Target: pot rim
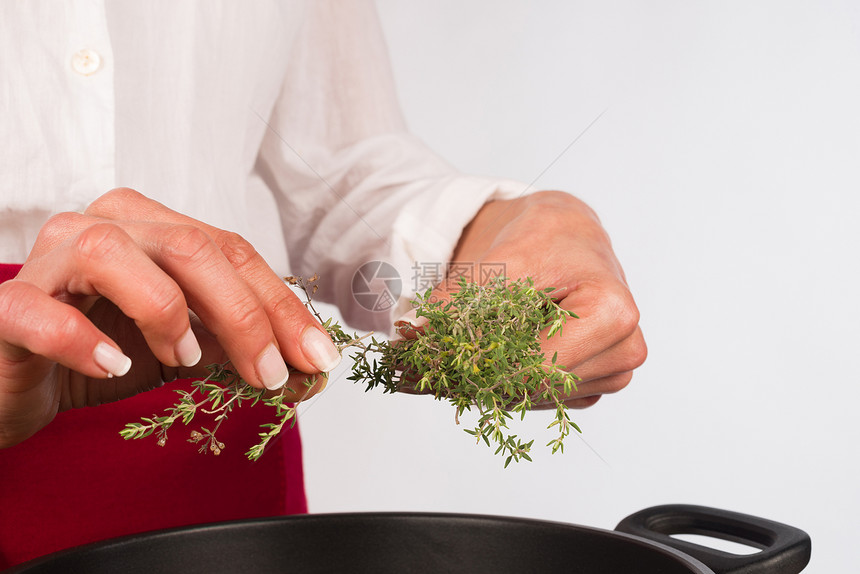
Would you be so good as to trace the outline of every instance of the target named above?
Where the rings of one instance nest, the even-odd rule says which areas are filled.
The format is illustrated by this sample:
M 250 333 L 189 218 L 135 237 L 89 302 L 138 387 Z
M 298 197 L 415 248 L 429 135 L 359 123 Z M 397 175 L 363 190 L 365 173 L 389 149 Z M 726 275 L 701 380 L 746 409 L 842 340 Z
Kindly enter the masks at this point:
M 49 566 L 54 562 L 59 563 L 68 558 L 88 552 L 122 552 L 122 548 L 156 543 L 160 540 L 172 540 L 178 537 L 200 535 L 218 531 L 230 531 L 247 529 L 255 527 L 270 528 L 272 524 L 303 522 L 330 523 L 348 521 L 358 522 L 379 521 L 389 522 L 393 520 L 422 521 L 443 524 L 451 521 L 480 523 L 551 527 L 576 532 L 586 532 L 610 537 L 643 548 L 647 551 L 662 555 L 689 569 L 693 574 L 714 574 L 713 570 L 697 559 L 679 550 L 652 540 L 617 531 L 551 520 L 500 515 L 444 512 L 374 511 L 368 512 L 317 513 L 244 519 L 184 526 L 150 531 L 118 537 L 74 547 L 31 560 L 10 569 L 4 574 L 24 574 L 36 568 Z

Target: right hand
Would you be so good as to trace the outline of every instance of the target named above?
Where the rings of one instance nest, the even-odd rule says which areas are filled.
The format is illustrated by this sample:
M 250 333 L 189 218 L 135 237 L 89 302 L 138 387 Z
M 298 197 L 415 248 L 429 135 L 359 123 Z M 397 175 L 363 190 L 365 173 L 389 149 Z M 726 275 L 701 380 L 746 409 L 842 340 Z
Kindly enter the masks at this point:
M 340 358 L 323 327 L 253 248 L 238 235 L 218 229 L 178 213 L 130 189 L 119 188 L 100 197 L 82 214 L 66 213 L 53 217 L 40 232 L 34 247 L 17 278 L 0 285 L 0 449 L 21 442 L 50 422 L 58 411 L 95 405 L 126 398 L 176 378 L 206 375 L 204 365 L 229 360 L 245 380 L 254 387 L 276 389 L 286 385 L 298 399 L 316 393 L 325 385 L 317 384 L 309 390 L 305 384 L 310 375 L 332 369 Z M 286 362 L 299 371 L 289 372 Z

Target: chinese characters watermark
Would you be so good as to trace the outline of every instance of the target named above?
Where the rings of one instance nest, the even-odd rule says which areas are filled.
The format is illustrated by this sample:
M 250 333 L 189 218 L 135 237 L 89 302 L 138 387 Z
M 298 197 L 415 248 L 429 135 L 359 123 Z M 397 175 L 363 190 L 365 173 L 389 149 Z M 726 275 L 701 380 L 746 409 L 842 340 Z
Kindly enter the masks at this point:
M 502 262 L 450 262 L 446 263 L 436 262 L 417 262 L 413 265 L 412 288 L 417 293 L 422 293 L 430 288 L 438 286 L 448 291 L 457 285 L 462 278 L 469 282 L 484 284 L 497 277 L 506 277 L 506 264 Z
M 413 293 L 423 293 L 432 288 L 437 287 L 449 291 L 456 288 L 461 279 L 471 283 L 485 284 L 496 278 L 506 277 L 506 264 L 501 262 L 415 262 L 412 267 L 411 287 Z M 385 261 L 370 261 L 358 268 L 352 279 L 352 293 L 355 300 L 362 308 L 374 312 L 386 312 L 396 305 L 399 298 L 403 291 L 403 282 L 395 267 Z

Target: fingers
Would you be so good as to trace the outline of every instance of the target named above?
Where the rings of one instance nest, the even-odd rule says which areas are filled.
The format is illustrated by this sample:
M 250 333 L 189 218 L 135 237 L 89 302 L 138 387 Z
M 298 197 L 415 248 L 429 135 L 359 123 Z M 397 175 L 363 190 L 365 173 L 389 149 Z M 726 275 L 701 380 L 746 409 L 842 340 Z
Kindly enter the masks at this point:
M 88 226 L 66 243 L 29 262 L 21 271 L 18 278 L 28 281 L 46 293 L 57 294 L 71 302 L 78 302 L 82 297 L 100 295 L 112 301 L 129 317 L 134 320 L 146 339 L 146 343 L 161 362 L 169 366 L 192 366 L 201 358 L 200 348 L 190 328 L 186 301 L 180 286 L 152 260 L 125 231 L 115 224 L 98 222 Z M 91 223 L 81 217 L 78 225 Z M 101 354 L 110 353 L 105 348 Z
M 639 323 L 639 312 L 625 285 L 608 278 L 602 281 L 578 283 L 560 302 L 560 306 L 575 313 L 579 318 L 568 319 L 562 333 L 550 339 L 543 338 L 542 347 L 546 356 L 551 357 L 557 352 L 557 362 L 582 379 L 577 384 L 577 390 L 571 397 L 571 406 L 589 406 L 582 399 L 613 393 L 622 389 L 632 380 L 632 372 L 644 363 L 647 356 L 647 348 Z
M 235 255 L 232 261 L 208 234 L 195 227 L 184 225 L 150 224 L 127 225 L 129 232 L 157 264 L 179 283 L 190 307 L 218 340 L 243 378 L 254 386 L 279 389 L 290 379 L 285 359 L 301 371 L 311 373 L 330 370 L 339 362 L 340 356 L 327 334 L 290 289 L 272 273 L 259 256 L 248 247 L 241 247 L 247 263 L 238 267 L 234 263 L 239 256 Z M 153 227 L 162 227 L 160 233 L 152 233 Z
M 578 365 L 614 346 L 634 334 L 638 328 L 639 318 L 639 311 L 626 287 L 612 278 L 605 277 L 595 280 L 575 282 L 571 289 L 560 292 L 564 296 L 558 304 L 564 309 L 576 314 L 578 318 L 568 319 L 564 329 L 564 336 L 551 339 L 543 338 L 542 345 L 549 352 L 559 351 L 559 362 L 566 365 Z
M 178 213 L 131 190 L 117 189 L 106 194 L 87 209 L 89 215 L 114 219 L 132 219 L 138 221 L 154 221 L 192 227 L 203 232 L 220 253 L 220 259 L 227 262 L 234 270 L 227 275 L 234 286 L 237 281 L 243 283 L 247 289 L 237 289 L 242 298 L 232 302 L 219 299 L 218 304 L 231 305 L 233 318 L 248 321 L 261 320 L 259 313 L 249 310 L 255 305 L 262 308 L 266 318 L 261 321 L 273 332 L 272 345 L 293 366 L 306 373 L 325 372 L 332 370 L 339 362 L 341 357 L 328 335 L 299 299 L 269 267 L 249 243 L 236 234 L 215 228 Z M 273 350 L 267 345 L 259 349 L 237 348 L 233 341 L 243 337 L 243 333 L 206 323 L 208 327 L 232 350 L 230 357 L 236 360 L 236 352 L 255 357 L 259 374 L 281 372 Z M 226 270 L 222 264 L 213 264 L 209 267 L 202 266 L 197 272 L 209 273 L 206 278 L 218 282 L 217 273 Z M 201 246 L 208 257 L 218 258 L 209 247 Z M 179 253 L 179 260 L 190 255 Z M 253 304 L 249 294 L 257 301 Z
M 242 279 L 206 233 L 193 226 L 162 224 L 130 224 L 125 227 L 153 261 L 180 285 L 188 304 L 223 347 L 244 379 L 254 386 L 275 389 L 282 387 L 288 380 L 289 372 L 276 340 L 268 317 L 254 291 Z
M 619 392 L 631 382 L 634 371 L 645 361 L 647 350 L 641 332 L 638 328 L 635 333 L 611 348 L 578 365 L 566 366 L 565 370 L 576 374 L 581 380 L 577 382 L 575 391 L 563 402 L 571 408 L 585 408 L 594 404 L 603 395 Z M 554 404 L 545 404 L 537 408 L 554 408 Z
M 239 372 L 250 384 L 275 389 L 284 385 L 290 376 L 286 361 L 301 371 L 311 373 L 330 370 L 340 361 L 340 355 L 327 334 L 292 291 L 284 284 L 250 245 L 237 235 L 214 228 L 177 213 L 131 190 L 119 189 L 110 192 L 92 204 L 81 221 L 70 222 L 72 226 L 93 225 L 94 221 L 109 222 L 125 231 L 151 262 L 141 266 L 142 290 L 153 286 L 144 279 L 158 273 L 155 266 L 176 285 L 162 292 L 173 292 L 175 302 L 183 301 L 183 313 L 190 307 L 198 314 L 208 329 L 223 346 Z M 165 352 L 157 347 L 159 335 L 175 341 L 175 333 L 157 331 L 167 324 L 166 317 L 150 326 L 146 309 L 130 309 L 131 301 L 123 301 L 106 294 L 106 285 L 99 285 L 97 290 L 113 300 L 139 324 L 160 360 L 167 358 Z M 185 340 L 177 340 L 179 358 L 185 357 L 181 350 L 192 347 L 193 339 L 184 330 Z M 56 234 L 44 233 L 43 244 L 53 247 L 58 243 L 52 235 L 69 235 L 65 232 Z M 130 256 L 113 268 L 120 269 L 131 260 Z M 130 292 L 128 298 L 140 300 L 138 292 Z M 121 234 L 114 230 L 115 239 L 121 239 Z M 121 286 L 120 291 L 134 291 Z M 132 258 L 141 260 L 139 252 Z M 150 301 L 144 305 L 151 310 Z
M 3 359 L 4 380 L 9 381 L 3 390 L 13 392 L 24 392 L 35 383 L 36 379 L 14 371 L 15 365 L 24 361 L 31 355 L 38 355 L 67 366 L 88 376 L 101 378 L 126 375 L 132 363 L 113 341 L 101 332 L 77 309 L 54 299 L 38 287 L 19 279 L 0 284 L 0 332 L 4 332 L 4 339 L 0 344 L 0 355 Z
M 641 331 L 638 326 L 634 333 L 620 342 L 585 361 L 577 364 L 565 365 L 567 370 L 574 372 L 583 380 L 578 385 L 582 391 L 592 382 L 618 376 L 626 373 L 630 373 L 643 364 L 647 355 L 647 349 Z M 604 383 L 601 388 L 608 393 L 620 391 L 623 386 L 611 387 Z
M 245 284 L 249 286 L 265 312 L 282 353 L 291 365 L 306 373 L 329 372 L 340 362 L 341 357 L 328 334 L 300 300 L 268 266 L 263 259 L 249 243 L 235 233 L 209 229 L 215 244 Z

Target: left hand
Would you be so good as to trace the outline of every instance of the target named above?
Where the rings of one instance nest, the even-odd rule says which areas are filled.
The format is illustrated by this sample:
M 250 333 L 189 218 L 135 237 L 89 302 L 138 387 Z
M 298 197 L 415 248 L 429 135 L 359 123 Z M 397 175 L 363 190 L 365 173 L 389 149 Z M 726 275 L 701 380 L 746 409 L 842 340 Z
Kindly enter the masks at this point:
M 465 229 L 453 256 L 453 262 L 475 265 L 475 277 L 481 263 L 505 263 L 504 274 L 509 280 L 531 276 L 537 288 L 556 287 L 561 307 L 578 315 L 580 319 L 570 319 L 563 333 L 541 343 L 546 358 L 558 351 L 558 362 L 583 379 L 565 403 L 569 407 L 584 408 L 595 404 L 602 395 L 619 391 L 631 381 L 634 370 L 644 362 L 648 351 L 639 325 L 639 314 L 620 265 L 613 252 L 609 238 L 593 211 L 584 203 L 567 193 L 547 191 L 515 199 L 487 203 Z M 455 286 L 457 279 L 453 278 L 442 287 Z
M 250 385 L 275 391 L 285 386 L 301 399 L 324 388 L 317 379 L 310 390 L 304 383 L 340 359 L 323 327 L 246 240 L 233 233 L 210 226 L 173 211 L 135 191 L 119 188 L 102 195 L 82 213 L 55 214 L 42 228 L 32 250 L 16 278 L 0 285 L 0 449 L 18 444 L 52 421 L 59 411 L 120 400 L 151 389 L 175 378 L 206 375 L 205 365 L 229 360 Z

